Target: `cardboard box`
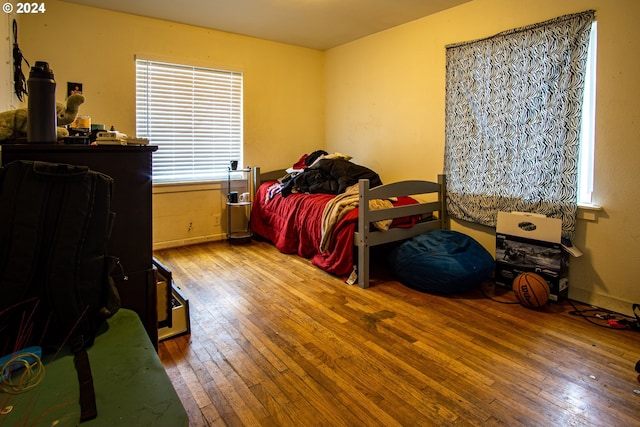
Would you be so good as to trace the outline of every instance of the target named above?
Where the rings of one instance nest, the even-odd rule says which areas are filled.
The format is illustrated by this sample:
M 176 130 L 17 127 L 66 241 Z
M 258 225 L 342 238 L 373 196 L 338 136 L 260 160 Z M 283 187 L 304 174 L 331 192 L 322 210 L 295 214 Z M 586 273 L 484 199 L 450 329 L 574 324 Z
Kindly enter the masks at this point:
M 524 272 L 535 272 L 545 279 L 550 285 L 550 301 L 559 301 L 568 297 L 568 280 L 569 254 L 563 247 L 561 240 L 562 220 L 535 214 L 516 212 L 499 212 L 496 231 L 496 260 L 495 281 L 497 285 L 511 289 L 514 278 Z

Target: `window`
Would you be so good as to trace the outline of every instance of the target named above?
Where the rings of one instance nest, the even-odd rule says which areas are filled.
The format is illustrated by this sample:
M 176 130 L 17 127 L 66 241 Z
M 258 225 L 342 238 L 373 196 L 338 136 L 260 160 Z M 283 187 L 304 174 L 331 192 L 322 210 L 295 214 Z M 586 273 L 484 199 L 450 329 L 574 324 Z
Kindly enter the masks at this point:
M 591 29 L 586 67 L 582 112 L 582 118 L 580 148 L 580 161 L 578 169 L 578 205 L 589 205 L 593 204 L 592 195 L 593 188 L 594 166 L 595 136 L 595 111 L 596 77 L 597 37 L 597 24 L 594 20 Z
M 593 113 L 586 113 L 591 118 L 582 120 L 589 41 L 596 12 L 589 11 L 563 16 L 543 22 L 502 32 L 487 38 L 447 46 L 445 129 L 445 171 L 448 181 L 448 206 L 451 217 L 495 227 L 498 211 L 526 211 L 562 219 L 562 236 L 571 239 L 575 232 L 575 217 L 579 199 L 577 184 L 581 159 L 588 165 L 593 153 L 581 154 L 581 148 L 588 149 L 590 143 L 582 143 L 583 125 L 593 126 Z M 589 184 L 588 172 L 582 178 Z
M 172 183 L 205 181 L 224 178 L 231 160 L 238 160 L 242 165 L 243 129 L 243 74 L 239 72 L 152 61 L 136 58 L 136 132 L 138 137 L 146 138 L 159 147 L 153 158 L 153 179 L 155 183 Z

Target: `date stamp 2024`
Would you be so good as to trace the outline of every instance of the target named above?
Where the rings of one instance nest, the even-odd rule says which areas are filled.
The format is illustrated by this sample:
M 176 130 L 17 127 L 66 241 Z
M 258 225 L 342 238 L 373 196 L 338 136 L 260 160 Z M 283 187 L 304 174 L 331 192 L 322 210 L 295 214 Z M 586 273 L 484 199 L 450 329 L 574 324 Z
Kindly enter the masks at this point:
M 18 14 L 40 14 L 46 12 L 46 7 L 44 2 L 19 2 L 15 3 L 15 7 L 11 2 L 7 2 L 2 5 L 2 11 L 8 14 L 14 12 Z

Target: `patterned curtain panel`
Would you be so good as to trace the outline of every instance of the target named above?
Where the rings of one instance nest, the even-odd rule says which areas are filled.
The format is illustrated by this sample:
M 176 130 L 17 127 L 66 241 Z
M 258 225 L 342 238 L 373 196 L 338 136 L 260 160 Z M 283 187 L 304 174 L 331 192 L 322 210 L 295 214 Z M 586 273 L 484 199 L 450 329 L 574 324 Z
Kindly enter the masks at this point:
M 577 204 L 577 175 L 582 102 L 589 37 L 594 11 L 586 11 L 498 34 L 490 38 L 446 46 L 446 129 L 445 168 L 448 184 L 448 209 L 452 217 L 495 227 L 498 211 L 517 211 L 534 212 L 563 219 L 563 237 L 571 239 L 574 233 Z

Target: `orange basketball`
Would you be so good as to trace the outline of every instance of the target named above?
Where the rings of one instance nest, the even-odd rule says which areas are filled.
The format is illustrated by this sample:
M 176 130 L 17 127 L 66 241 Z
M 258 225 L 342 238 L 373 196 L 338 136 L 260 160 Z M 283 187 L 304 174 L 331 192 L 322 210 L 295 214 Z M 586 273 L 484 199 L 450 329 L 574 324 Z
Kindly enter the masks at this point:
M 545 279 L 539 275 L 531 272 L 526 272 L 518 275 L 513 282 L 513 290 L 519 302 L 523 305 L 529 307 L 540 307 L 547 303 L 549 298 L 550 290 L 549 286 Z

